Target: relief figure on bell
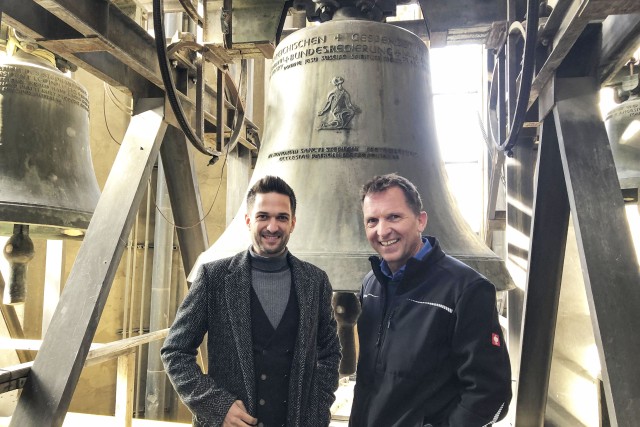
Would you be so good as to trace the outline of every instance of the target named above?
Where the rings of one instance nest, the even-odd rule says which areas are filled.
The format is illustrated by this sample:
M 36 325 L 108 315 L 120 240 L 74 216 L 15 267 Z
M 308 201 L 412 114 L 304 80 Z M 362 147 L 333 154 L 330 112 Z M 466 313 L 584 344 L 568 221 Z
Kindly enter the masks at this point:
M 322 121 L 318 130 L 329 129 L 348 129 L 348 125 L 354 116 L 360 110 L 351 101 L 351 97 L 347 90 L 343 88 L 344 78 L 337 76 L 330 81 L 336 88 L 328 94 L 326 102 L 318 113 L 318 116 L 323 116 L 329 112 L 329 117 Z

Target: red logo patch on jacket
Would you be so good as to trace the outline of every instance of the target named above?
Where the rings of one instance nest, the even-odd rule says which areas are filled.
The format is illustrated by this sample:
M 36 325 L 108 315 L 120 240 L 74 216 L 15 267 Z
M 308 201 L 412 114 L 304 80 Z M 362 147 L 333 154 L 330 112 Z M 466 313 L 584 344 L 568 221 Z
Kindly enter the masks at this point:
M 493 345 L 499 347 L 501 346 L 500 338 L 498 334 L 494 333 L 492 333 L 492 337 L 491 340 Z

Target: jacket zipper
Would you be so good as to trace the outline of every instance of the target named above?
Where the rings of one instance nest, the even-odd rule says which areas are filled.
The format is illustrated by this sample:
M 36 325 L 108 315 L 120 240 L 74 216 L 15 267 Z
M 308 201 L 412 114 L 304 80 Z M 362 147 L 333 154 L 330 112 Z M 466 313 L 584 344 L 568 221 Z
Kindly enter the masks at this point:
M 386 320 L 386 329 L 388 329 L 390 325 L 391 319 L 395 311 L 395 307 L 389 311 L 392 305 L 393 306 L 396 299 L 395 296 L 389 302 L 389 306 L 387 307 L 386 299 L 388 296 L 383 288 L 381 301 L 384 307 L 386 307 L 385 314 L 382 319 L 379 326 L 376 342 L 377 351 L 376 354 L 376 358 L 374 366 L 377 366 L 380 359 L 380 355 L 383 342 L 386 335 L 386 331 L 384 326 Z
M 386 333 L 390 326 L 391 321 L 396 309 L 395 310 L 395 306 L 390 312 L 390 314 L 381 320 L 380 324 L 376 343 L 377 349 L 375 366 L 377 366 L 381 358 L 381 351 L 386 335 Z M 384 326 L 386 322 L 386 327 Z
M 391 321 L 396 309 L 394 308 L 390 313 L 386 320 L 386 328 L 383 327 L 384 323 L 384 318 L 380 326 L 379 336 L 378 341 L 379 345 L 377 346 L 381 347 L 384 342 L 385 336 L 386 338 L 386 333 L 390 326 Z

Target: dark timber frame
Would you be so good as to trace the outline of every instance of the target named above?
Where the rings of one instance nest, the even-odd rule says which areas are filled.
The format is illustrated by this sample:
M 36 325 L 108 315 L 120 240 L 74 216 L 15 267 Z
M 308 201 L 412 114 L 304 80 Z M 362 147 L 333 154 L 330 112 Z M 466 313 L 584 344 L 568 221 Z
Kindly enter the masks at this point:
M 597 43 L 600 33 L 584 33 L 582 43 L 576 43 L 573 54 L 585 59 L 582 64 L 568 61 L 546 85 L 540 97 L 542 126 L 528 260 L 528 272 L 523 315 L 520 355 L 520 369 L 516 402 L 516 426 L 543 426 L 566 240 L 570 212 L 574 226 L 595 338 L 601 362 L 605 396 L 611 425 L 634 426 L 640 418 L 640 366 L 635 362 L 640 351 L 640 318 L 637 314 L 640 298 L 638 267 L 617 175 L 606 132 L 598 107 L 598 91 L 600 86 L 595 76 L 596 61 L 587 52 Z

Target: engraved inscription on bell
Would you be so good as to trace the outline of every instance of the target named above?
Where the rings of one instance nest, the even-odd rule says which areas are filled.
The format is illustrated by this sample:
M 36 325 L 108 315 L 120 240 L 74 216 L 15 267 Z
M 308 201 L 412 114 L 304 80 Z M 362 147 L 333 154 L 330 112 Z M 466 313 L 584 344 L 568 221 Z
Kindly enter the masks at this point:
M 348 125 L 355 114 L 359 112 L 358 107 L 353 104 L 349 92 L 343 88 L 344 78 L 336 75 L 330 82 L 336 87 L 328 95 L 325 104 L 317 114 L 324 118 L 320 125 L 319 130 L 327 130 L 348 129 Z
M 43 102 L 48 101 L 53 102 L 65 108 L 75 105 L 89 112 L 89 104 L 88 95 L 85 89 L 77 84 L 76 82 L 60 73 L 59 75 L 52 71 L 47 71 L 34 67 L 30 67 L 24 64 L 15 65 L 9 64 L 3 64 L 0 68 L 0 95 L 12 97 L 28 96 L 33 97 Z

